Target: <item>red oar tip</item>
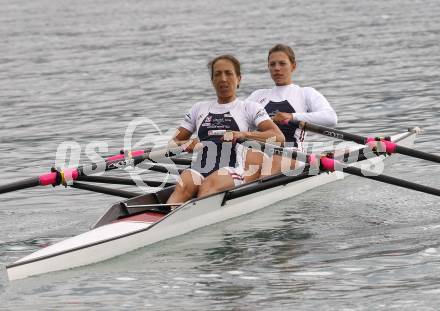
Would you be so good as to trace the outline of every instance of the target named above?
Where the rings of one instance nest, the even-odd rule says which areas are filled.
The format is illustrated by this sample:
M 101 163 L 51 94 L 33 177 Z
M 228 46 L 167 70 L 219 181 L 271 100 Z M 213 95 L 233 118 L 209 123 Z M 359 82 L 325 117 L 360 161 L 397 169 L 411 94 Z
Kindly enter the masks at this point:
M 325 157 L 321 157 L 320 160 L 321 166 L 323 170 L 332 171 L 336 170 L 335 169 L 335 160 L 331 158 L 324 156 Z

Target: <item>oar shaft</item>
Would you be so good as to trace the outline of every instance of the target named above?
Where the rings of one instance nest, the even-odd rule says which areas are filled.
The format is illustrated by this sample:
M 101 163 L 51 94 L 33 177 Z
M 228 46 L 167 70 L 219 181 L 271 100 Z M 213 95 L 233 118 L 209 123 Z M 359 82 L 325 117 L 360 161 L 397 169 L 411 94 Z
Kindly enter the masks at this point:
M 371 172 L 367 172 L 355 167 L 349 166 L 345 166 L 342 170 L 350 174 L 370 179 L 397 186 L 403 187 L 409 189 L 426 193 L 438 196 L 440 196 L 440 189 L 438 189 L 423 185 L 400 179 L 390 176 L 381 174 L 375 175 Z
M 290 125 L 297 126 L 307 131 L 308 130 L 320 134 L 334 138 L 355 142 L 359 144 L 367 144 L 367 138 L 362 136 L 346 132 L 328 127 L 323 126 L 306 122 L 302 122 L 293 120 L 290 120 L 289 123 Z
M 411 156 L 417 158 L 426 160 L 431 161 L 436 163 L 440 163 L 440 156 L 433 154 L 424 152 L 419 150 L 408 148 L 403 146 L 397 145 L 395 148 L 395 152 L 401 154 Z
M 423 185 L 415 183 L 405 180 L 382 174 L 377 174 L 377 173 L 351 166 L 346 165 L 346 164 L 327 157 L 320 157 L 320 165 L 324 170 L 333 171 L 337 170 L 361 177 L 371 179 L 382 182 L 409 189 L 426 193 L 438 196 L 440 196 L 440 189 L 438 189 Z
M 79 181 L 81 181 L 99 183 L 117 184 L 124 185 L 137 185 L 135 180 L 130 178 L 109 177 L 107 176 L 91 176 L 83 175 L 78 178 Z M 164 183 L 159 181 L 149 180 L 142 180 L 142 182 L 151 187 L 168 186 L 175 185 L 172 183 Z
M 174 168 L 161 165 L 155 163 L 151 163 L 151 166 L 148 167 L 148 170 L 163 173 L 178 174 L 182 173 L 184 169 Z M 150 163 L 146 163 L 149 165 L 150 165 Z
M 115 189 L 88 184 L 80 182 L 75 182 L 69 186 L 74 188 L 91 191 L 105 194 L 110 195 L 127 198 L 132 198 L 138 196 L 142 195 L 139 193 L 128 191 L 117 189 Z
M 0 194 L 14 191 L 28 188 L 33 187 L 40 185 L 39 178 L 37 177 L 33 177 L 28 179 L 20 181 L 19 181 L 1 186 L 0 187 Z
M 433 154 L 410 148 L 404 147 L 389 141 L 384 140 L 375 142 L 375 138 L 371 138 L 358 135 L 346 132 L 332 128 L 319 125 L 311 123 L 293 120 L 291 120 L 286 123 L 292 126 L 299 127 L 307 131 L 308 130 L 320 134 L 331 137 L 348 141 L 352 141 L 361 144 L 367 144 L 372 147 L 377 146 L 384 151 L 391 153 L 397 153 L 433 162 L 440 163 L 440 156 Z
M 192 160 L 191 159 L 179 158 L 174 158 L 173 156 L 172 160 L 175 164 L 180 165 L 188 165 L 188 166 L 192 164 Z

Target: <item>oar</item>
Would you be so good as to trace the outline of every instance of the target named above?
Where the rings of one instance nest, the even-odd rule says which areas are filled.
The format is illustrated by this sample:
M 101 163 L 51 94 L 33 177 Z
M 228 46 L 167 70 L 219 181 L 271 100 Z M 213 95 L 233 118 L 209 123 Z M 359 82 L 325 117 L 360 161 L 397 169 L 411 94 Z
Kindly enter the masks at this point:
M 128 178 L 111 177 L 107 176 L 93 176 L 81 175 L 77 180 L 81 181 L 97 183 L 115 184 L 124 185 L 137 185 L 135 180 Z M 158 181 L 150 180 L 146 180 L 142 179 L 141 182 L 145 183 L 148 186 L 153 187 L 157 187 L 162 186 L 166 187 L 174 185 L 174 183 L 165 183 Z
M 191 159 L 181 158 L 171 157 L 171 159 L 175 164 L 180 165 L 191 165 Z M 119 154 L 115 155 L 107 156 L 105 156 L 105 160 L 107 161 L 123 159 L 125 156 L 125 152 L 124 150 L 120 150 Z M 139 150 L 131 151 L 131 155 L 133 156 L 137 156 L 151 151 L 151 148 L 148 148 L 144 150 Z
M 0 194 L 14 191 L 33 187 L 38 186 L 40 185 L 40 181 L 39 177 L 32 177 L 27 179 L 15 182 L 0 186 Z
M 144 163 L 148 166 L 147 167 L 148 170 L 162 173 L 169 173 L 173 175 L 178 175 L 184 171 L 186 169 L 176 168 L 172 168 L 168 166 L 159 164 L 157 163 Z
M 334 138 L 355 142 L 359 144 L 368 145 L 374 150 L 381 152 L 386 152 L 390 154 L 397 153 L 405 155 L 438 163 L 440 163 L 440 156 L 433 154 L 402 146 L 388 140 L 382 138 L 366 137 L 346 132 L 332 128 L 307 122 L 292 120 L 287 121 L 281 124 L 289 125 L 293 127 L 299 127 L 299 128 Z
M 140 193 L 111 188 L 98 186 L 84 183 L 75 181 L 70 187 L 89 191 L 111 195 L 126 198 L 131 198 L 142 195 Z
M 378 174 L 367 170 L 354 167 L 338 161 L 328 156 L 323 156 L 312 154 L 308 154 L 292 149 L 287 149 L 278 146 L 251 140 L 240 139 L 236 142 L 243 143 L 249 141 L 260 144 L 261 147 L 265 148 L 269 147 L 271 152 L 278 155 L 292 154 L 292 158 L 299 159 L 298 161 L 304 162 L 312 167 L 319 167 L 320 171 L 340 171 L 361 177 L 371 179 L 385 183 L 394 185 L 438 196 L 440 196 L 440 189 L 438 189 L 408 181 L 382 174 Z
M 99 162 L 75 168 L 69 168 L 65 169 L 60 172 L 53 170 L 49 173 L 8 184 L 0 186 L 0 194 L 23 189 L 39 186 L 66 184 L 71 181 L 77 180 L 81 175 L 88 175 L 87 172 L 91 172 L 95 174 L 103 171 L 107 171 L 125 167 L 131 165 L 135 166 L 146 160 L 151 160 L 157 162 L 158 159 L 175 155 L 184 151 L 184 147 L 177 147 L 172 149 L 168 148 L 148 151 L 139 151 L 139 153 L 134 156 L 125 158 L 125 155 L 118 155 Z M 97 168 L 104 168 L 98 171 Z

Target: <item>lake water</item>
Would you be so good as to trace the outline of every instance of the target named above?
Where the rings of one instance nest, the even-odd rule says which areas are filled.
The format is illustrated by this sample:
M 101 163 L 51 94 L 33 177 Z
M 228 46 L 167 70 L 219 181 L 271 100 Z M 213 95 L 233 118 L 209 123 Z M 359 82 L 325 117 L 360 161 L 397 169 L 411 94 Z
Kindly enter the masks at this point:
M 206 67 L 209 58 L 224 53 L 233 53 L 242 61 L 243 78 L 239 95 L 245 97 L 256 89 L 272 85 L 266 66 L 267 50 L 280 41 L 294 47 L 299 65 L 293 81 L 301 86 L 313 86 L 325 95 L 339 114 L 338 128 L 364 135 L 397 133 L 418 125 L 425 131 L 417 140 L 416 148 L 439 153 L 440 121 L 440 7 L 437 1 L 370 1 L 363 3 L 348 1 L 200 1 L 21 1 L 2 0 L 0 11 L 0 184 L 46 172 L 54 164 L 57 147 L 64 141 L 75 141 L 84 153 L 89 142 L 98 142 L 109 147 L 105 154 L 114 153 L 123 147 L 125 131 L 130 122 L 140 117 L 153 119 L 158 128 L 144 126 L 137 129 L 135 138 L 157 143 L 165 140 L 194 102 L 214 95 Z M 116 198 L 62 187 L 31 189 L 0 196 L 0 310 L 13 310 L 257 310 L 437 310 L 440 302 L 440 210 L 438 197 L 352 177 L 312 191 L 293 199 L 282 201 L 253 214 L 208 227 L 96 265 L 10 282 L 6 279 L 5 265 L 43 246 L 86 231 Z M 437 164 L 400 156 L 386 170 L 386 174 L 440 188 Z

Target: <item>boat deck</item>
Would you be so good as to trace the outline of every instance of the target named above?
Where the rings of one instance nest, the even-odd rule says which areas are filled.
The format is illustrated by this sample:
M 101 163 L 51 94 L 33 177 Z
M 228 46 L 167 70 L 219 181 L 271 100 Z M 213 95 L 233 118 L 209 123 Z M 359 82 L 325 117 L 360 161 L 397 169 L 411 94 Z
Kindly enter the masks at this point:
M 117 220 L 113 221 L 113 223 L 120 222 L 139 222 L 154 223 L 162 219 L 166 214 L 157 212 L 143 212 L 136 215 L 129 216 L 121 218 Z

